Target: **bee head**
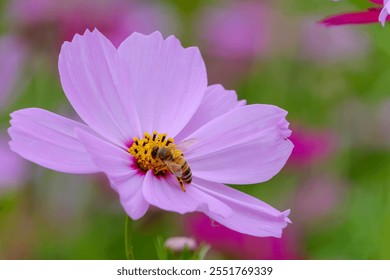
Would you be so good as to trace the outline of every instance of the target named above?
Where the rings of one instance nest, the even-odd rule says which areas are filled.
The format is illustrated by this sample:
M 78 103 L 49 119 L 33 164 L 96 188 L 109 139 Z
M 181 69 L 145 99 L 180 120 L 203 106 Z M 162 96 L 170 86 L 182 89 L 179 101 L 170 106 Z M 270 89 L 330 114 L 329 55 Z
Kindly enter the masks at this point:
M 156 146 L 154 147 L 153 148 L 151 152 L 151 155 L 153 159 L 155 159 L 157 155 L 157 153 L 159 149 L 160 148 Z

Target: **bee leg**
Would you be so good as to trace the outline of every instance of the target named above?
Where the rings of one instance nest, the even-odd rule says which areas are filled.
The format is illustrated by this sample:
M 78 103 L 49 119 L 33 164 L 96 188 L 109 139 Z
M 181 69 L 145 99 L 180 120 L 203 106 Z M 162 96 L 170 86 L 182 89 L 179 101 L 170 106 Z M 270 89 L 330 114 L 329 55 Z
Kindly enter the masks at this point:
M 153 172 L 155 173 L 153 174 L 157 174 L 165 170 L 165 169 L 164 165 L 163 167 L 161 167 Z
M 186 190 L 184 186 L 183 180 L 181 178 L 177 177 L 177 179 L 180 185 L 181 189 L 185 192 L 186 192 Z

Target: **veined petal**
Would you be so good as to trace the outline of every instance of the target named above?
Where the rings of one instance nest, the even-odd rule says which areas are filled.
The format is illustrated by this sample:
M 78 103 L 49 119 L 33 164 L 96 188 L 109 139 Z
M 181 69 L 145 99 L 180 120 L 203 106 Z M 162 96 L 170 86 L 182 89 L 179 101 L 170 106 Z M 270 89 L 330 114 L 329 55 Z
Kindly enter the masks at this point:
M 174 139 L 179 142 L 196 130 L 205 124 L 218 117 L 234 109 L 245 105 L 245 101 L 238 101 L 236 92 L 232 90 L 226 90 L 220 85 L 213 85 L 208 87 L 203 98 L 201 103 L 197 110 L 191 119 L 180 133 Z
M 268 180 L 278 173 L 284 165 L 291 153 L 293 146 L 291 142 L 287 139 L 291 133 L 288 127 L 288 123 L 285 119 L 287 112 L 275 106 L 269 105 L 249 105 L 234 110 L 208 123 L 189 136 L 189 138 L 194 138 L 198 141 L 185 155 L 194 176 L 216 182 L 236 184 L 249 184 L 262 182 Z
M 210 211 L 204 213 L 217 222 L 231 229 L 245 234 L 262 237 L 266 237 L 270 236 L 277 237 L 281 237 L 282 229 L 285 228 L 290 221 L 288 218 L 290 211 L 288 210 L 281 212 L 269 205 L 251 196 L 221 184 L 210 182 L 196 178 L 194 178 L 194 186 L 200 190 L 214 197 L 227 205 L 233 210 L 232 215 L 225 217 L 216 214 Z
M 155 32 L 148 36 L 143 35 L 135 32 L 121 44 L 118 50 L 120 56 L 126 63 L 129 82 L 130 87 L 129 90 L 133 96 L 135 106 L 137 109 L 143 132 L 151 132 L 155 130 L 167 133 L 170 137 L 175 137 L 177 133 L 181 130 L 190 119 L 198 107 L 202 99 L 207 86 L 207 80 L 205 66 L 199 51 L 197 47 L 183 48 L 180 43 L 175 37 L 171 36 L 164 40 L 159 32 Z
M 127 214 L 133 219 L 140 219 L 146 212 L 148 210 L 149 204 L 143 197 L 142 188 L 144 177 L 138 170 L 133 168 L 132 156 L 128 153 L 124 147 L 119 147 L 107 141 L 97 137 L 90 133 L 83 131 L 77 131 L 78 137 L 90 154 L 92 159 L 101 171 L 105 173 L 109 179 L 112 186 L 119 196 L 121 203 Z
M 121 204 L 124 209 L 129 216 L 134 220 L 136 220 L 144 216 L 149 208 L 150 204 L 144 199 L 142 188 L 145 177 L 143 173 L 142 175 L 138 170 L 133 170 L 129 175 L 121 177 L 116 177 L 110 176 L 110 181 L 113 186 L 116 190 L 119 196 Z
M 169 174 L 168 176 L 162 177 L 155 177 L 150 170 L 146 175 L 143 188 L 144 198 L 151 204 L 164 210 L 176 212 L 182 214 L 195 211 L 210 212 L 214 213 L 219 216 L 226 217 L 232 215 L 231 209 L 227 205 L 204 192 L 192 186 L 193 185 L 186 186 L 186 193 L 181 189 L 178 182 L 174 176 Z
M 93 173 L 100 172 L 98 168 L 93 162 L 85 149 L 76 136 L 75 129 L 86 131 L 90 130 L 87 126 L 44 110 L 35 108 L 30 108 L 17 111 L 11 114 L 11 126 L 8 131 L 11 138 L 10 146 L 12 150 L 28 160 L 48 168 L 58 171 L 70 173 Z
M 92 33 L 87 30 L 83 36 L 76 35 L 72 41 L 63 44 L 59 58 L 59 69 L 62 86 L 68 99 L 81 118 L 93 129 L 98 133 L 111 141 L 118 144 L 123 143 L 133 136 L 140 133 L 138 120 L 137 116 L 128 87 L 128 79 L 125 75 L 125 68 L 119 58 L 117 51 L 110 41 L 95 29 Z
M 91 159 L 99 169 L 100 172 L 103 172 L 112 177 L 120 177 L 130 175 L 133 170 L 132 165 L 131 156 L 126 150 L 126 146 L 119 147 L 88 132 L 80 130 L 77 130 L 76 133 L 79 140 L 83 145 L 90 155 Z

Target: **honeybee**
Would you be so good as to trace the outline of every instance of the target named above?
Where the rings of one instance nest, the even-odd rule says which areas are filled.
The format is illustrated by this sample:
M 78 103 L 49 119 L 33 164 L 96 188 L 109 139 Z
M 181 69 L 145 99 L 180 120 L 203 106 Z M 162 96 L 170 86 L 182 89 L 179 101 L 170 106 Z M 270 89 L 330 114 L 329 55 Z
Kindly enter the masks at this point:
M 167 146 L 165 147 L 159 147 L 155 146 L 157 147 L 153 147 L 151 154 L 152 158 L 157 159 L 161 159 L 168 168 L 172 174 L 176 176 L 182 190 L 186 192 L 185 188 L 184 183 L 189 184 L 192 182 L 192 174 L 191 169 L 188 163 L 185 159 L 183 154 L 175 157 L 172 148 Z M 197 141 L 194 139 L 189 139 L 182 142 L 175 147 L 183 151 L 189 147 Z

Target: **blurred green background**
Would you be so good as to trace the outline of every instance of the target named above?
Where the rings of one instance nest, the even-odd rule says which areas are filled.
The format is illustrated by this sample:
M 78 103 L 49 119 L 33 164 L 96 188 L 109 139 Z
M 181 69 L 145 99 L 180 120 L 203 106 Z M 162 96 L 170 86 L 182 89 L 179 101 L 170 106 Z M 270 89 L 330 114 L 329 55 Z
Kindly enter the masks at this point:
M 256 245 L 256 254 L 245 252 L 245 246 L 227 252 L 223 246 L 213 245 L 213 237 L 199 236 L 190 224 L 192 215 L 181 215 L 153 209 L 138 221 L 134 222 L 134 251 L 137 259 L 157 259 L 156 240 L 177 236 L 189 236 L 212 246 L 205 258 L 364 259 L 390 259 L 390 121 L 390 47 L 389 25 L 384 28 L 377 24 L 326 28 L 317 23 L 323 18 L 332 14 L 364 9 L 372 5 L 367 1 L 288 1 L 284 0 L 255 1 L 118 1 L 136 7 L 126 17 L 137 19 L 128 23 L 131 31 L 149 32 L 160 29 L 165 36 L 172 34 L 179 38 L 184 46 L 198 45 L 206 62 L 210 84 L 221 83 L 225 88 L 236 90 L 240 99 L 246 99 L 248 103 L 267 103 L 276 105 L 287 110 L 296 150 L 283 170 L 270 181 L 257 185 L 234 187 L 251 194 L 281 210 L 291 209 L 291 223 L 280 240 L 232 236 L 229 242 L 236 240 Z M 23 179 L 0 188 L 0 259 L 125 259 L 124 230 L 125 215 L 114 192 L 103 175 L 89 176 L 62 174 L 28 163 L 24 167 Z M 72 0 L 72 6 L 48 5 L 43 1 L 2 1 L 0 7 L 1 21 L 0 38 L 12 36 L 22 45 L 23 55 L 14 82 L 0 111 L 0 130 L 4 134 L 9 124 L 9 115 L 12 111 L 27 107 L 41 107 L 60 114 L 76 118 L 62 91 L 57 70 L 57 59 L 61 42 L 68 40 L 70 32 L 79 32 L 96 25 L 104 33 L 109 33 L 117 27 L 109 21 L 110 12 L 100 14 L 89 1 Z M 4 46 L 0 57 L 4 60 L 9 56 Z M 244 3 L 250 3 L 252 9 L 239 8 Z M 99 1 L 109 5 L 116 5 L 114 1 Z M 7 159 L 0 153 L 0 160 L 3 165 Z M 67 15 L 71 20 L 63 19 L 61 15 Z M 75 25 L 68 30 L 70 21 Z M 11 71 L 8 67 L 1 74 Z

